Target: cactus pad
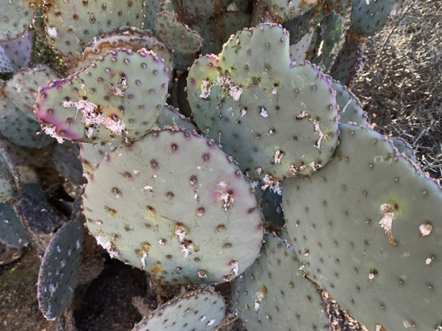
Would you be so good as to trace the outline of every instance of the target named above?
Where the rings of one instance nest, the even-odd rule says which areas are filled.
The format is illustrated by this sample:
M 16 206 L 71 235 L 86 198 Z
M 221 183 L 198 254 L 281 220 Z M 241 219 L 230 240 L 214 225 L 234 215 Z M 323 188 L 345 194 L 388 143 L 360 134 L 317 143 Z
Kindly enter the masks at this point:
M 302 15 L 308 11 L 315 6 L 318 0 L 296 0 L 292 1 L 282 0 L 264 0 L 263 2 L 267 7 L 270 12 L 277 22 L 280 23 L 294 18 Z
M 74 221 L 67 223 L 59 229 L 52 239 L 44 255 L 39 274 L 38 285 L 38 300 L 40 309 L 43 313 L 46 319 L 53 320 L 65 310 L 69 305 L 73 296 L 77 278 L 78 269 L 80 265 L 83 239 L 83 229 L 80 222 Z
M 335 96 L 326 77 L 308 63 L 298 66 L 293 66 L 289 57 L 288 33 L 278 25 L 264 24 L 252 29 L 243 30 L 229 39 L 219 57 L 212 55 L 199 58 L 190 69 L 187 86 L 190 104 L 198 127 L 207 137 L 222 145 L 223 150 L 237 160 L 241 169 L 254 179 L 278 180 L 287 177 L 310 174 L 326 164 L 334 150 L 337 140 L 337 113 Z
M 29 238 L 21 222 L 17 217 L 15 212 L 12 207 L 9 203 L 0 203 L 0 242 L 9 246 L 16 247 L 20 247 L 27 246 L 29 242 Z
M 115 50 L 119 48 L 123 48 L 130 49 L 135 52 L 144 48 L 149 51 L 153 51 L 163 62 L 166 66 L 169 79 L 170 80 L 173 74 L 173 67 L 172 54 L 161 41 L 160 41 L 149 31 L 134 28 L 124 27 L 106 33 L 96 38 L 86 47 L 77 63 L 77 69 L 91 63 L 95 59 L 105 54 L 111 50 Z
M 59 52 L 65 56 L 69 56 L 74 59 L 78 57 L 84 46 L 93 40 L 93 38 L 101 33 L 125 26 L 141 27 L 143 19 L 143 1 L 139 0 L 111 1 L 113 2 L 96 0 L 92 1 L 71 1 L 53 0 L 50 5 L 44 7 L 44 16 L 46 25 L 45 31 L 49 41 Z
M 158 35 L 168 48 L 174 51 L 184 53 L 195 53 L 201 48 L 203 40 L 201 36 L 198 33 L 179 21 L 178 16 L 175 12 L 166 11 L 162 11 L 157 14 L 157 17 L 155 23 L 156 34 Z
M 36 112 L 41 122 L 45 132 L 61 141 L 67 139 L 78 142 L 108 142 L 114 140 L 124 141 L 140 139 L 154 124 L 166 100 L 168 81 L 166 70 L 163 63 L 154 53 L 141 50 L 135 53 L 130 50 L 121 50 L 111 51 L 77 73 L 72 75 L 65 79 L 53 82 L 39 91 L 36 101 Z
M 225 304 L 223 298 L 217 293 L 210 289 L 206 290 L 198 290 L 189 292 L 174 298 L 168 302 L 160 306 L 141 321 L 131 331 L 167 330 L 172 331 L 192 330 L 197 331 L 206 331 L 215 330 L 224 319 Z
M 332 87 L 336 92 L 336 100 L 339 106 L 340 123 L 353 123 L 361 126 L 368 127 L 367 114 L 363 109 L 361 104 L 358 98 L 348 89 L 337 81 L 333 80 L 331 82 Z
M 87 223 L 91 233 L 97 238 L 97 242 L 107 249 L 111 256 L 149 272 L 163 282 L 171 284 L 224 282 L 234 278 L 252 264 L 259 251 L 262 237 L 261 215 L 256 205 L 256 201 L 248 183 L 234 164 L 216 145 L 199 136 L 194 132 L 165 130 L 151 133 L 128 147 L 121 146 L 101 162 L 86 187 L 84 202 Z
M 54 140 L 40 132 L 41 128 L 38 122 L 30 118 L 14 105 L 14 103 L 5 96 L 0 96 L 0 114 L 1 118 L 0 125 L 0 129 L 1 135 L 13 143 L 22 147 L 35 148 L 42 148 L 54 142 Z
M 441 322 L 440 308 L 442 304 L 442 280 L 440 276 L 442 243 L 442 222 L 441 217 L 442 193 L 440 187 L 426 176 L 406 158 L 402 157 L 387 139 L 372 130 L 348 124 L 341 124 L 340 144 L 331 162 L 320 172 L 308 178 L 285 181 L 283 203 L 289 236 L 305 267 L 305 271 L 336 299 L 343 308 L 349 311 L 354 318 L 374 331 L 377 324 L 388 330 L 402 330 L 414 325 L 417 330 L 435 330 Z
M 264 243 L 259 257 L 251 267 L 234 281 L 232 305 L 249 330 L 323 330 L 327 323 L 324 304 L 315 284 L 305 278 L 295 252 L 286 242 L 272 234 L 265 234 Z
M 32 51 L 33 43 L 31 33 L 27 29 L 22 36 L 4 43 L 2 45 L 11 62 L 12 67 L 14 71 L 18 70 L 20 68 L 24 67 L 28 67 L 31 60 Z
M 21 36 L 28 28 L 31 22 L 34 15 L 34 11 L 29 8 L 29 1 L 23 0 L 16 0 L 12 1 L 6 0 L 1 0 L 0 25 L 0 42 L 15 39 Z
M 358 35 L 365 36 L 372 36 L 381 30 L 388 22 L 393 15 L 390 14 L 397 12 L 397 11 L 404 2 L 403 0 L 385 0 L 381 1 L 369 0 L 354 0 L 353 3 L 351 15 L 351 20 L 352 28 Z
M 0 73 L 4 73 L 13 72 L 14 70 L 12 66 L 11 60 L 10 60 L 8 55 L 2 45 L 0 45 Z
M 57 74 L 48 68 L 27 68 L 15 72 L 13 77 L 5 84 L 5 93 L 8 97 L 22 112 L 33 120 L 38 122 L 38 119 L 34 112 L 34 107 L 36 95 L 39 87 L 43 87 L 50 82 L 59 78 Z

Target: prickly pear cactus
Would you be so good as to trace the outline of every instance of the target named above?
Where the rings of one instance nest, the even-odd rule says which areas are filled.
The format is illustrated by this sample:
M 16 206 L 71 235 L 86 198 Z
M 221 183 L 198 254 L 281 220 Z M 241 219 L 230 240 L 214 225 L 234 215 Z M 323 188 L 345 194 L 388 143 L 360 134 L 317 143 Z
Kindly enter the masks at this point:
M 69 305 L 72 299 L 77 278 L 78 269 L 80 265 L 83 239 L 83 229 L 80 222 L 74 221 L 67 223 L 59 229 L 52 239 L 44 255 L 39 274 L 38 285 L 38 300 L 40 309 L 43 313 L 46 319 L 53 320 L 62 313 Z
M 4 89 L 6 96 L 26 115 L 34 121 L 38 121 L 38 119 L 34 112 L 34 108 L 36 96 L 39 87 L 45 86 L 49 82 L 60 78 L 59 75 L 48 68 L 43 67 L 41 68 L 25 68 L 15 72 L 13 77 L 8 81 L 6 83 Z
M 141 27 L 143 20 L 143 0 L 137 0 L 115 1 L 111 2 L 94 0 L 77 2 L 78 1 L 70 1 L 54 0 L 44 6 L 45 30 L 48 40 L 53 47 L 64 56 L 69 58 L 74 61 L 80 54 L 82 47 L 92 41 L 94 37 L 104 32 L 125 26 Z
M 10 99 L 5 96 L 0 96 L 0 114 L 1 118 L 0 125 L 0 129 L 1 135 L 10 141 L 10 142 L 23 147 L 39 149 L 49 145 L 55 141 L 46 135 L 41 134 L 41 129 L 39 123 L 28 116 L 18 108 L 15 105 Z
M 158 13 L 156 18 L 155 25 L 156 32 L 157 34 L 169 49 L 186 54 L 189 53 L 195 53 L 201 48 L 203 40 L 201 36 L 198 33 L 179 21 L 178 15 L 174 12 L 164 10 Z
M 224 318 L 225 304 L 221 295 L 211 289 L 199 290 L 188 292 L 183 295 L 176 297 L 164 304 L 160 306 L 141 321 L 131 331 L 167 330 L 174 331 L 188 330 L 201 331 L 215 330 L 220 325 Z
M 54 137 L 60 142 L 67 139 L 77 142 L 86 142 L 97 143 L 102 142 L 136 140 L 144 136 L 152 127 L 161 111 L 166 100 L 168 80 L 164 64 L 154 53 L 141 50 L 135 53 L 129 50 L 121 49 L 115 51 L 111 51 L 77 73 L 62 80 L 54 81 L 39 91 L 36 101 L 36 112 L 46 133 Z
M 382 30 L 383 27 L 389 22 L 390 18 L 398 12 L 405 1 L 401 0 L 386 0 L 382 1 L 366 0 L 354 0 L 351 13 L 351 20 L 352 30 L 359 35 L 364 36 L 371 36 Z
M 412 326 L 419 330 L 435 330 L 440 324 L 440 308 L 442 304 L 442 281 L 438 274 L 441 267 L 440 254 L 442 246 L 442 227 L 439 207 L 442 203 L 441 187 L 425 176 L 408 158 L 402 157 L 386 138 L 371 130 L 344 123 L 341 127 L 340 144 L 332 160 L 321 172 L 310 177 L 284 181 L 283 203 L 289 236 L 308 275 L 334 297 L 344 309 L 349 310 L 354 317 L 370 329 L 379 329 L 378 325 L 387 330 L 401 330 Z
M 368 128 L 369 122 L 368 124 L 367 115 L 363 109 L 361 104 L 358 98 L 348 89 L 340 83 L 332 79 L 331 84 L 336 93 L 336 100 L 339 106 L 339 123 L 353 123 Z
M 22 224 L 16 215 L 15 211 L 9 203 L 0 203 L 0 242 L 9 246 L 14 247 L 21 247 L 29 245 L 29 237 L 26 232 Z
M 103 34 L 96 38 L 85 47 L 75 68 L 78 70 L 84 66 L 92 63 L 95 59 L 104 55 L 111 50 L 116 50 L 120 48 L 130 49 L 135 52 L 144 48 L 149 51 L 153 51 L 164 63 L 167 69 L 167 73 L 170 81 L 173 74 L 173 63 L 171 51 L 149 31 L 139 29 L 132 27 L 122 27 Z
M 28 28 L 34 15 L 34 11 L 30 9 L 28 1 L 22 0 L 16 0 L 12 1 L 6 0 L 2 0 L 0 2 L 2 10 L 0 14 L 0 41 L 6 41 L 15 39 L 21 36 Z
M 337 141 L 337 113 L 335 97 L 327 78 L 308 63 L 298 66 L 293 66 L 289 57 L 288 33 L 279 26 L 272 24 L 264 24 L 252 29 L 245 29 L 229 39 L 219 56 L 210 55 L 199 58 L 190 69 L 188 79 L 188 93 L 195 120 L 200 130 L 209 138 L 222 145 L 223 150 L 237 160 L 241 169 L 254 179 L 260 180 L 264 179 L 272 181 L 284 178 L 310 174 L 325 165 L 333 152 Z
M 173 284 L 226 282 L 234 278 L 252 264 L 259 251 L 262 238 L 261 216 L 248 183 L 234 164 L 216 145 L 199 136 L 195 132 L 163 130 L 149 134 L 129 147 L 120 147 L 101 162 L 86 187 L 84 201 L 85 213 L 90 231 L 111 256 L 149 272 L 163 283 Z
M 8 41 L 3 43 L 2 46 L 10 60 L 13 71 L 17 70 L 24 67 L 28 67 L 31 60 L 32 51 L 33 43 L 31 34 L 29 30 L 26 30 L 23 35 L 13 40 Z
M 260 331 L 277 329 L 286 330 L 323 330 L 327 323 L 324 304 L 315 284 L 305 278 L 300 264 L 293 248 L 284 241 L 272 234 L 265 234 L 264 243 L 259 257 L 251 267 L 234 281 L 232 304 L 235 312 L 239 315 L 249 330 Z
M 11 157 L 7 151 L 4 144 L 0 143 L 0 203 L 4 203 L 10 201 L 16 196 L 17 190 L 20 186 L 20 181 L 19 174 L 13 161 Z
M 266 6 L 275 20 L 279 23 L 295 18 L 302 15 L 307 12 L 317 4 L 318 0 L 297 0 L 293 1 L 273 0 L 264 0 L 263 2 Z

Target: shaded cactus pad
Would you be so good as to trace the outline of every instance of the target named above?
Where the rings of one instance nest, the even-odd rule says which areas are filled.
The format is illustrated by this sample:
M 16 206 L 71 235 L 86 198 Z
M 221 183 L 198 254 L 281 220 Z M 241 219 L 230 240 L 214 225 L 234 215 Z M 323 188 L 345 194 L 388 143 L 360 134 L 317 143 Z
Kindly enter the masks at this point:
M 131 146 L 118 148 L 100 163 L 86 187 L 84 201 L 85 213 L 90 231 L 101 245 L 107 249 L 111 256 L 149 272 L 166 284 L 223 282 L 234 278 L 252 264 L 260 249 L 263 232 L 261 225 L 261 215 L 256 205 L 256 201 L 248 183 L 234 164 L 217 146 L 193 132 L 165 130 L 151 133 Z
M 83 240 L 83 229 L 81 224 L 76 221 L 67 223 L 59 229 L 52 239 L 44 255 L 39 274 L 38 285 L 38 292 L 37 296 L 40 309 L 48 320 L 52 320 L 62 313 L 70 304 L 73 296 L 77 278 L 78 269 L 80 265 Z
M 224 317 L 225 305 L 223 297 L 209 288 L 208 290 L 196 290 L 175 298 L 161 306 L 151 313 L 136 325 L 132 330 L 133 331 L 165 330 L 172 331 L 192 330 L 197 331 L 206 331 L 215 330 L 217 326 L 221 323 Z
M 283 240 L 271 234 L 265 234 L 264 243 L 259 257 L 251 267 L 234 281 L 232 304 L 234 308 L 246 325 L 249 330 L 259 331 L 270 330 L 323 330 L 327 322 L 324 304 L 315 284 L 305 278 L 299 261 L 294 250 Z
M 348 124 L 341 124 L 340 144 L 332 160 L 324 169 L 310 178 L 285 181 L 283 203 L 289 236 L 302 262 L 306 264 L 306 272 L 313 278 L 359 321 L 373 331 L 377 323 L 387 330 L 404 330 L 404 325 L 413 326 L 418 330 L 435 330 L 442 321 L 440 311 L 442 304 L 442 279 L 440 275 L 442 268 L 442 221 L 441 216 L 442 194 L 440 187 L 425 175 L 407 158 L 401 156 L 385 137 L 371 130 Z

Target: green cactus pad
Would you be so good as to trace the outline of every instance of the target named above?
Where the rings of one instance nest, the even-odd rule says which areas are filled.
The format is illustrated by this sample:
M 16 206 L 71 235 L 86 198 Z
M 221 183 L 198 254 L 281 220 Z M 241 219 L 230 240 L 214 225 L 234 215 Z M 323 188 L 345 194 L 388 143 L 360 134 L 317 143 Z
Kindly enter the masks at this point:
M 317 4 L 318 0 L 296 0 L 292 1 L 282 0 L 264 0 L 263 2 L 267 7 L 271 14 L 278 23 L 281 23 L 285 21 L 290 20 L 294 18 L 302 15 L 307 12 Z
M 345 86 L 350 87 L 359 74 L 362 70 L 365 60 L 364 54 L 365 46 L 365 41 L 363 40 L 353 38 L 347 34 L 347 38 L 338 55 L 330 71 L 330 75 L 335 79 Z
M 17 38 L 24 34 L 24 33 L 28 28 L 31 22 L 34 15 L 34 11 L 29 7 L 29 1 L 23 0 L 16 0 L 12 1 L 8 0 L 1 0 L 0 24 L 0 42 L 16 39 Z
M 135 27 L 122 27 L 106 33 L 94 39 L 83 51 L 81 57 L 78 61 L 76 66 L 77 70 L 93 62 L 97 58 L 106 54 L 108 51 L 120 48 L 130 49 L 135 52 L 144 48 L 149 51 L 152 51 L 162 60 L 166 67 L 169 80 L 171 80 L 173 73 L 173 67 L 172 54 L 161 41 L 160 41 L 149 31 L 133 28 Z
M 163 0 L 147 0 L 145 5 L 144 8 L 144 12 L 143 29 L 146 30 L 152 30 L 152 32 L 155 28 L 155 21 L 157 13 L 159 12 L 161 7 L 160 5 L 162 1 Z
M 62 313 L 70 304 L 73 297 L 78 271 L 81 261 L 81 256 L 83 240 L 83 229 L 80 222 L 73 221 L 67 223 L 59 229 L 52 239 L 44 255 L 38 278 L 38 291 L 37 295 L 39 307 L 46 319 L 53 320 Z
M 317 64 L 321 71 L 325 73 L 329 72 L 339 52 L 344 40 L 344 24 L 342 16 L 333 12 L 332 12 L 321 21 L 319 29 L 320 33 L 319 44 L 315 55 L 311 62 Z
M 22 224 L 16 215 L 15 211 L 9 203 L 0 203 L 0 242 L 9 246 L 14 247 L 20 247 L 27 246 L 29 242 L 29 238 Z
M 83 168 L 84 175 L 88 180 L 93 173 L 98 167 L 101 161 L 105 158 L 107 158 L 109 153 L 121 145 L 118 141 L 113 143 L 102 143 L 98 144 L 80 143 L 80 160 L 82 164 Z
M 297 64 L 301 63 L 306 59 L 307 53 L 310 48 L 311 43 L 314 36 L 315 30 L 311 28 L 296 44 L 290 45 L 290 59 Z
M 167 128 L 176 130 L 181 128 L 190 131 L 196 131 L 197 129 L 186 117 L 178 112 L 174 107 L 166 104 L 160 114 L 155 125 L 157 127 L 160 129 L 167 129 Z
M 337 140 L 337 113 L 335 97 L 327 78 L 309 63 L 298 66 L 293 66 L 289 57 L 288 33 L 279 26 L 271 24 L 264 24 L 252 29 L 244 30 L 229 39 L 219 57 L 212 55 L 199 58 L 189 70 L 187 89 L 195 121 L 201 131 L 209 138 L 222 145 L 223 150 L 237 160 L 241 169 L 254 179 L 272 181 L 284 178 L 310 174 L 326 164 L 334 150 Z
M 79 158 L 79 145 L 66 141 L 61 144 L 56 144 L 53 150 L 52 158 L 56 169 L 59 174 L 67 180 L 71 181 L 74 185 L 80 185 L 84 184 L 84 180 L 83 173 L 82 164 Z
M 59 78 L 58 74 L 57 74 L 48 68 L 26 68 L 15 72 L 13 77 L 6 84 L 4 90 L 7 96 L 22 112 L 34 121 L 38 121 L 38 119 L 34 112 L 34 109 L 36 94 L 39 88 L 44 86 L 50 82 Z
M 155 25 L 156 33 L 170 50 L 183 53 L 195 53 L 201 48 L 203 40 L 201 36 L 195 31 L 191 29 L 186 25 L 182 23 L 178 20 L 178 15 L 174 12 L 166 11 L 162 11 L 157 14 Z
M 2 45 L 0 45 L 0 73 L 6 73 L 13 72 L 14 70 L 12 66 L 11 60 L 10 60 L 8 55 Z
M 28 67 L 31 59 L 33 44 L 31 33 L 27 29 L 22 36 L 4 43 L 2 45 L 11 62 L 12 67 L 14 71 L 24 67 Z
M 283 240 L 271 234 L 265 234 L 264 243 L 259 257 L 251 267 L 234 281 L 232 303 L 234 309 L 245 324 L 248 330 L 258 331 L 277 330 L 323 330 L 328 323 L 324 304 L 315 284 L 305 278 L 301 266 L 294 250 Z
M 367 114 L 363 109 L 361 104 L 358 98 L 348 89 L 337 81 L 333 80 L 332 79 L 331 84 L 336 93 L 336 100 L 339 106 L 340 123 L 354 123 L 358 125 L 363 126 L 367 128 L 369 124 L 367 120 Z
M 0 203 L 11 201 L 16 195 L 17 191 L 21 186 L 20 177 L 15 164 L 7 150 L 8 144 L 4 144 L 3 141 L 0 145 Z
M 442 269 L 442 221 L 441 216 L 442 192 L 440 187 L 425 175 L 406 158 L 402 157 L 386 138 L 372 130 L 348 124 L 341 124 L 340 144 L 331 162 L 318 173 L 309 178 L 284 181 L 283 203 L 289 236 L 309 276 L 334 297 L 338 303 L 356 319 L 372 330 L 377 329 L 376 325 L 380 325 L 387 330 L 403 330 L 414 325 L 416 330 L 434 330 L 442 323 L 440 311 L 442 304 L 442 279 L 439 274 Z
M 55 141 L 44 134 L 41 134 L 41 128 L 38 122 L 32 119 L 19 109 L 15 105 L 10 99 L 5 96 L 0 96 L 0 131 L 1 135 L 13 143 L 22 147 L 35 148 L 42 148 L 49 145 Z
M 252 264 L 259 251 L 263 233 L 260 213 L 256 205 L 256 201 L 248 183 L 234 164 L 217 146 L 193 132 L 164 130 L 150 133 L 130 146 L 117 149 L 101 162 L 86 187 L 84 201 L 85 213 L 90 232 L 97 238 L 97 242 L 107 249 L 111 256 L 149 272 L 162 282 L 170 284 L 223 282 L 231 280 Z
M 419 162 L 418 161 L 416 157 L 415 152 L 410 144 L 404 140 L 400 138 L 393 137 L 391 138 L 390 139 L 391 143 L 397 148 L 399 153 L 409 158 L 413 163 L 417 164 Z
M 166 100 L 168 80 L 164 64 L 154 53 L 142 50 L 135 53 L 130 50 L 120 49 L 115 51 L 111 51 L 77 73 L 72 75 L 65 79 L 53 82 L 39 91 L 36 101 L 36 112 L 41 122 L 45 132 L 61 141 L 67 139 L 77 142 L 103 142 L 133 140 L 140 139 L 154 124 Z
M 192 291 L 180 296 L 176 297 L 160 306 L 137 324 L 132 330 L 133 331 L 165 330 L 172 331 L 192 330 L 197 331 L 206 331 L 215 330 L 224 319 L 225 305 L 222 296 L 210 289 L 206 290 L 200 290 Z
M 141 27 L 143 19 L 143 0 L 110 1 L 102 1 L 98 0 L 90 1 L 82 1 L 79 3 L 76 1 L 52 0 L 50 5 L 44 7 L 44 16 L 46 25 L 45 31 L 49 41 L 55 49 L 65 56 L 69 56 L 72 60 L 77 58 L 85 45 L 92 41 L 94 37 L 106 31 L 110 31 L 116 28 L 127 26 Z
M 399 10 L 404 1 L 402 0 L 385 0 L 381 1 L 369 0 L 371 1 L 363 0 L 354 0 L 353 3 L 351 15 L 351 22 L 352 28 L 358 35 L 365 36 L 372 36 L 383 29 L 395 12 Z

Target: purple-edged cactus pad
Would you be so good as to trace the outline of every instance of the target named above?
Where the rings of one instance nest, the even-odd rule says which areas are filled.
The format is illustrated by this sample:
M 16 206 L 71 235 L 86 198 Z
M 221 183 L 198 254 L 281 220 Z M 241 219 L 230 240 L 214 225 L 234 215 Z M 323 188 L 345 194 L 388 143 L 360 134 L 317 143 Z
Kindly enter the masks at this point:
M 54 81 L 39 91 L 36 101 L 36 112 L 46 133 L 56 138 L 60 142 L 66 139 L 78 142 L 102 142 L 136 140 L 144 136 L 152 127 L 161 111 L 166 100 L 168 81 L 165 65 L 153 52 L 149 52 L 143 49 L 135 53 L 129 50 L 120 49 L 108 53 L 80 71 L 62 80 Z

